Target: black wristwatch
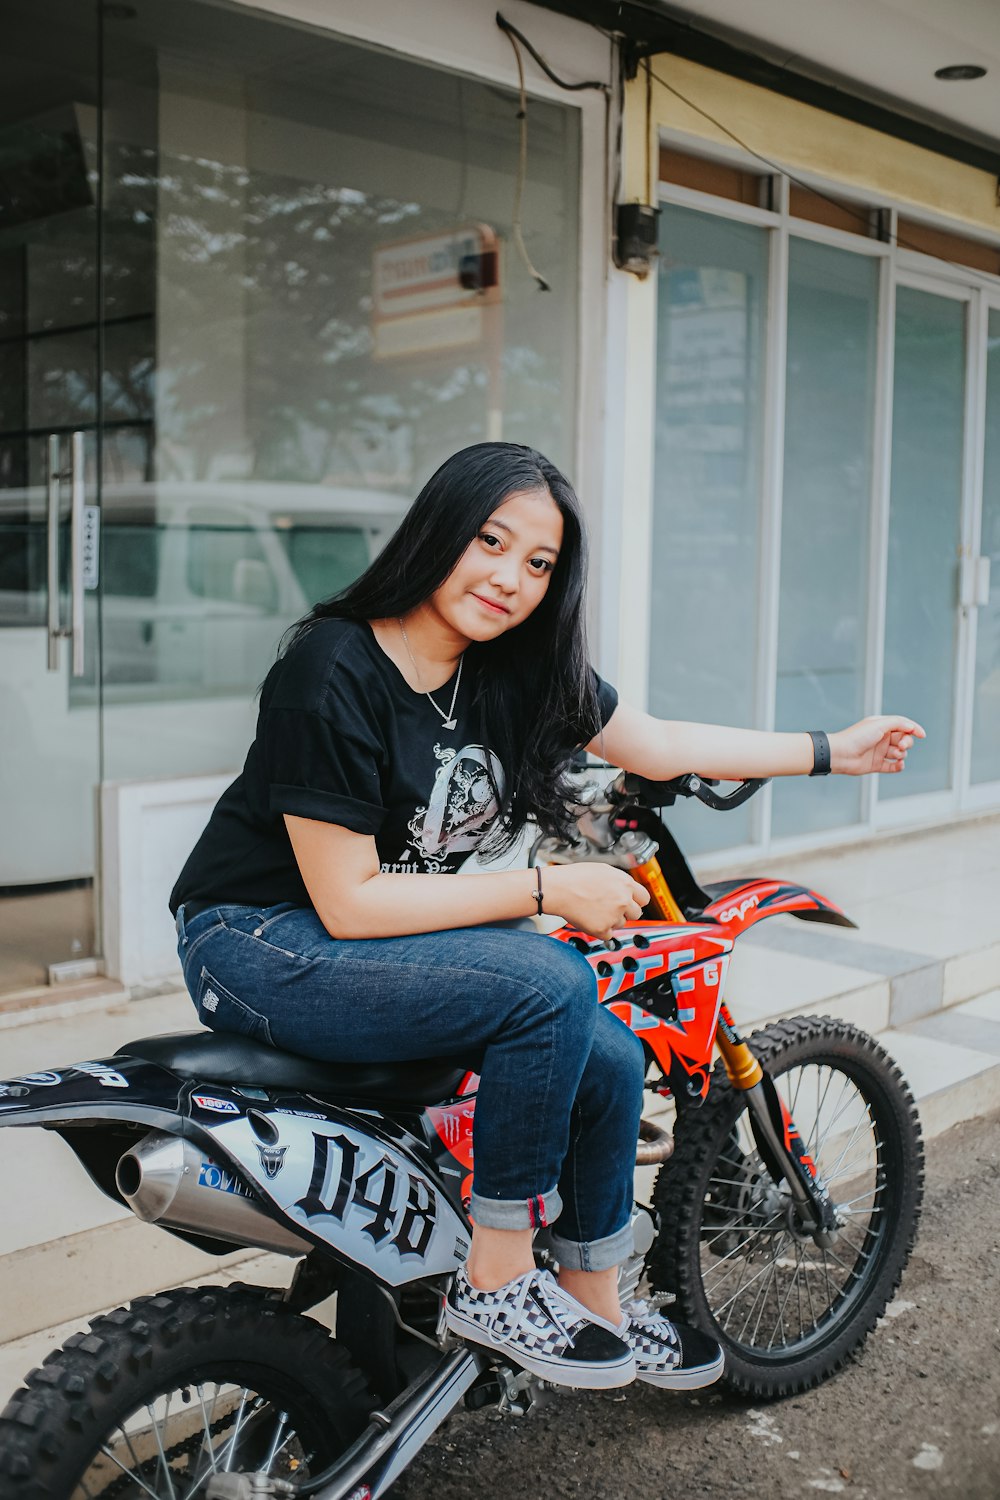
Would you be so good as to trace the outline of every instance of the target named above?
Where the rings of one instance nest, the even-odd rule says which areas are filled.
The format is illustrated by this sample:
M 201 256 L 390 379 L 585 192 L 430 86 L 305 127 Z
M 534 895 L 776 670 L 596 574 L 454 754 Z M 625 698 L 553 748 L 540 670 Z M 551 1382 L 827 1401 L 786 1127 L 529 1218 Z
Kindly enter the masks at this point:
M 829 738 L 825 731 L 808 731 L 813 744 L 814 758 L 813 768 L 808 775 L 813 776 L 821 776 L 831 774 L 831 754 Z

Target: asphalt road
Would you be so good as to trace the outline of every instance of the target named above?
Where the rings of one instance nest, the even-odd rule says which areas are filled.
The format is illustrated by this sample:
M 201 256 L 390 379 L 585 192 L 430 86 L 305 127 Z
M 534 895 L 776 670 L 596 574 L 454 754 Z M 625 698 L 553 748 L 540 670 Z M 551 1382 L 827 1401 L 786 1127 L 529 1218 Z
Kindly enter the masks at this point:
M 546 1499 L 620 1500 L 633 1496 L 651 1500 L 814 1500 L 822 1494 L 839 1494 L 854 1500 L 917 1500 L 950 1495 L 966 1500 L 1000 1500 L 1000 1119 L 999 1115 L 953 1128 L 928 1150 L 927 1195 L 918 1243 L 896 1299 L 858 1357 L 833 1380 L 804 1397 L 761 1406 L 708 1391 L 689 1396 L 634 1386 L 623 1393 L 559 1396 L 551 1406 L 520 1419 L 462 1413 L 446 1423 L 394 1490 L 394 1500 L 525 1500 L 527 1491 Z

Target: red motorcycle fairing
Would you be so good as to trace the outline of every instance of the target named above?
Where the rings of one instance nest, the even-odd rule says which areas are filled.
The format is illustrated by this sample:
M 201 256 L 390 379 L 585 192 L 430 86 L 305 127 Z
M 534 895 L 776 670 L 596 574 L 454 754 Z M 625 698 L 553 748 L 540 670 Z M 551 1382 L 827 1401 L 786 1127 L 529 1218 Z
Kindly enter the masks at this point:
M 734 938 L 761 919 L 781 913 L 787 913 L 804 920 L 855 928 L 855 924 L 837 904 L 813 890 L 791 882 L 767 878 L 729 884 L 723 889 L 708 887 L 714 898 L 704 909 L 703 916 L 722 925 Z
M 614 930 L 611 940 L 605 943 L 574 927 L 566 926 L 552 933 L 553 939 L 571 944 L 584 954 L 596 972 L 599 1001 L 606 1004 L 621 994 L 656 979 L 666 979 L 677 970 L 730 955 L 734 940 L 714 923 L 669 924 L 660 919 L 636 921 Z
M 469 1072 L 461 1082 L 456 1100 L 437 1106 L 425 1108 L 424 1119 L 434 1133 L 437 1143 L 445 1148 L 445 1155 L 459 1164 L 456 1170 L 438 1156 L 438 1171 L 448 1176 L 461 1175 L 461 1181 L 458 1185 L 458 1195 L 467 1212 L 471 1198 L 473 1165 L 473 1126 L 476 1094 L 479 1080 L 477 1073 Z
M 585 955 L 596 971 L 599 999 L 641 1038 L 664 1074 L 658 1090 L 688 1104 L 701 1104 L 708 1093 L 717 1021 L 734 939 L 715 924 L 668 924 L 660 920 L 641 920 L 615 930 L 611 944 L 596 942 L 575 928 L 564 928 L 552 934 L 556 939 L 571 942 Z
M 575 927 L 563 927 L 550 934 L 554 940 L 570 943 L 587 958 L 595 972 L 599 1000 L 639 1036 L 665 1075 L 661 1090 L 690 1103 L 702 1103 L 708 1089 L 717 1017 L 733 942 L 719 927 L 702 924 L 670 925 L 658 920 L 635 922 L 616 930 L 610 943 L 601 942 Z M 476 1076 L 470 1073 L 462 1083 L 457 1100 L 425 1110 L 425 1117 L 446 1153 L 462 1170 L 461 1197 L 467 1206 L 471 1192 Z

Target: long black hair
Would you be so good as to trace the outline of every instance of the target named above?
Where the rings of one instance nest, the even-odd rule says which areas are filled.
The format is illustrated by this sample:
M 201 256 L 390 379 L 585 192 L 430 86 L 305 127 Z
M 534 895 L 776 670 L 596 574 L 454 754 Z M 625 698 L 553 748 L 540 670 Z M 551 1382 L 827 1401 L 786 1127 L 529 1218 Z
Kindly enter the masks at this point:
M 565 832 L 568 789 L 565 779 L 572 752 L 600 732 L 600 716 L 586 638 L 585 603 L 588 540 L 581 505 L 570 483 L 558 468 L 532 447 L 506 442 L 482 442 L 455 453 L 429 479 L 382 552 L 353 584 L 313 608 L 286 636 L 286 651 L 317 621 L 331 617 L 365 620 L 403 617 L 427 600 L 446 579 L 487 520 L 512 493 L 546 490 L 563 515 L 563 541 L 544 599 L 525 621 L 491 641 L 470 645 L 467 666 L 476 666 L 476 703 L 484 745 L 497 755 L 505 771 L 505 784 L 498 791 L 502 815 L 483 843 L 483 853 L 498 853 L 511 845 L 528 817 L 535 817 L 545 832 Z

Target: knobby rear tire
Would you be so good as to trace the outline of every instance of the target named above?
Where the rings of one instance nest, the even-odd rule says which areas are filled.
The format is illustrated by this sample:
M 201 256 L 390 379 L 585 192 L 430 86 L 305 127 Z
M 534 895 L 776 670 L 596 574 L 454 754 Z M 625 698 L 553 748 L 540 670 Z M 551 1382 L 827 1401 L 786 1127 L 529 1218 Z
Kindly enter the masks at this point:
M 705 1105 L 678 1115 L 674 1154 L 658 1174 L 653 1199 L 662 1227 L 646 1263 L 652 1287 L 675 1295 L 673 1314 L 718 1339 L 726 1354 L 725 1384 L 735 1392 L 766 1400 L 809 1390 L 836 1372 L 862 1345 L 895 1292 L 914 1243 L 923 1189 L 923 1145 L 915 1102 L 898 1068 L 881 1046 L 859 1028 L 830 1018 L 799 1017 L 763 1028 L 748 1039 L 751 1048 L 788 1103 L 783 1086 L 797 1080 L 803 1103 L 793 1111 L 808 1144 L 811 1083 L 817 1082 L 817 1121 L 821 1080 L 860 1100 L 855 1110 L 862 1142 L 870 1121 L 874 1213 L 865 1227 L 866 1197 L 847 1227 L 853 1245 L 861 1245 L 858 1259 L 840 1243 L 838 1260 L 854 1266 L 854 1279 L 820 1256 L 811 1241 L 787 1231 L 789 1196 L 781 1196 L 755 1151 L 741 1094 L 731 1086 L 721 1061 L 716 1065 Z M 794 1325 L 793 1290 L 800 1308 L 799 1338 L 788 1338 L 784 1318 Z M 845 1284 L 839 1296 L 833 1293 L 841 1275 Z M 819 1172 L 831 1169 L 820 1153 Z
M 364 1428 L 375 1403 L 363 1379 L 323 1326 L 288 1310 L 275 1294 L 249 1287 L 180 1289 L 135 1302 L 90 1322 L 89 1332 L 75 1334 L 31 1373 L 0 1414 L 0 1494 L 7 1500 L 66 1500 L 87 1494 L 98 1500 L 146 1494 L 187 1496 L 199 1469 L 208 1462 L 202 1432 L 214 1389 L 220 1386 L 252 1391 L 263 1400 L 234 1418 L 231 1395 L 212 1407 L 208 1422 L 218 1457 L 240 1420 L 243 1424 L 234 1469 L 277 1450 L 273 1462 L 300 1474 L 315 1473 L 347 1449 Z M 170 1480 L 156 1451 L 153 1428 L 141 1414 L 169 1392 L 179 1393 L 158 1437 L 170 1463 Z M 128 1468 L 139 1460 L 145 1488 L 99 1457 L 102 1444 L 109 1444 Z M 204 1496 L 204 1482 L 197 1484 L 191 1500 Z M 277 1428 L 283 1412 L 288 1426 Z

